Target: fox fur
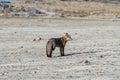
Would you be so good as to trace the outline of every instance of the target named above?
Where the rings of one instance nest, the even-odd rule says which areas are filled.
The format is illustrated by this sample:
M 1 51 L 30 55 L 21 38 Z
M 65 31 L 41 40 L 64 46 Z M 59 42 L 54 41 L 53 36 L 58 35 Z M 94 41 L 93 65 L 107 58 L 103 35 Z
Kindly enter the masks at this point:
M 62 37 L 58 38 L 50 38 L 48 42 L 47 41 L 46 49 L 46 53 L 47 57 L 52 57 L 52 52 L 56 49 L 54 48 L 59 47 L 60 48 L 60 52 L 61 56 L 64 56 L 64 49 L 67 42 L 67 41 L 72 40 L 71 36 L 67 33 L 65 33 Z

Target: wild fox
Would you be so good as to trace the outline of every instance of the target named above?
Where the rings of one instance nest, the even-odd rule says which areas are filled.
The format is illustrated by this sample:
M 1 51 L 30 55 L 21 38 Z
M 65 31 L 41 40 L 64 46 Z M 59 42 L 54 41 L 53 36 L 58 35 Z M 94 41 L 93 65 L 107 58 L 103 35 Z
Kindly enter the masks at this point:
M 56 47 L 59 47 L 60 49 L 61 56 L 64 56 L 64 48 L 66 44 L 66 42 L 72 40 L 71 36 L 67 33 L 65 33 L 62 37 L 58 38 L 53 38 L 49 39 L 48 43 L 47 41 L 46 49 L 46 53 L 47 57 L 52 57 L 52 51 L 55 50 Z

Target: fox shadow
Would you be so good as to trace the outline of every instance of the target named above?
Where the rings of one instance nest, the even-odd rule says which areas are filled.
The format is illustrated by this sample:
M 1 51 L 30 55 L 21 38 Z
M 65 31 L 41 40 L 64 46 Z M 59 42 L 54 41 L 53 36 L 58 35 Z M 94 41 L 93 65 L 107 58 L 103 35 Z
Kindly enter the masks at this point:
M 71 56 L 81 54 L 85 53 L 84 54 L 97 53 L 99 51 L 85 51 L 87 52 L 83 52 L 71 53 L 66 54 L 65 56 Z

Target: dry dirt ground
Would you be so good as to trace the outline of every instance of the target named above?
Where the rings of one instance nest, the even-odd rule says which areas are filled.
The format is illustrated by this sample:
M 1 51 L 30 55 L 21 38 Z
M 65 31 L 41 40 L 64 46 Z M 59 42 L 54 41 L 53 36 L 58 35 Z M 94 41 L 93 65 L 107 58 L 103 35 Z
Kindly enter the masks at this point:
M 116 19 L 42 19 L 21 19 L 23 18 L 15 19 L 16 18 L 7 19 L 1 18 L 0 21 L 0 80 L 59 80 L 57 79 L 66 80 L 116 80 L 120 80 L 120 20 Z M 67 32 L 72 35 L 73 40 L 68 42 L 65 48 L 65 56 L 61 57 L 58 48 L 53 52 L 53 56 L 52 58 L 48 58 L 47 59 L 45 50 L 46 44 L 49 38 L 54 37 L 61 37 L 61 35 L 66 32 Z M 41 37 L 41 41 L 36 41 L 34 40 L 39 37 Z

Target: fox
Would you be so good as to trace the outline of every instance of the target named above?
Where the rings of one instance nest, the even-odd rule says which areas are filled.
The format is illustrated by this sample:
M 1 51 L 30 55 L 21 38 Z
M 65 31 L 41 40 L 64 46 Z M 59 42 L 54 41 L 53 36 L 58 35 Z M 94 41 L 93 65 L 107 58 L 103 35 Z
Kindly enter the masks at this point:
M 69 41 L 73 40 L 70 35 L 71 34 L 65 33 L 62 37 L 58 38 L 50 38 L 47 43 L 46 48 L 46 53 L 47 57 L 52 57 L 52 52 L 56 49 L 54 48 L 59 47 L 60 48 L 60 52 L 61 56 L 64 56 L 64 49 L 67 42 L 68 41 Z

